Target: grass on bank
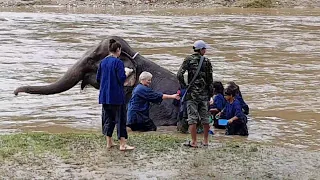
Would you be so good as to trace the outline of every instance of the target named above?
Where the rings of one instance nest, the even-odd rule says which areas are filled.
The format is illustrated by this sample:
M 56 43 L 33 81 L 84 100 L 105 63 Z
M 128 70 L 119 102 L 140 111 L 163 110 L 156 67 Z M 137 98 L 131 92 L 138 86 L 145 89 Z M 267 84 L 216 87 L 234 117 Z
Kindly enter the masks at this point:
M 75 154 L 97 150 L 106 148 L 106 143 L 105 139 L 102 135 L 93 133 L 72 133 L 60 134 L 38 133 L 23 133 L 21 134 L 4 135 L 0 136 L 0 159 L 8 158 L 18 153 L 26 154 L 29 153 L 39 154 L 44 153 L 53 153 L 62 157 L 67 157 Z M 182 138 L 166 135 L 144 134 L 132 134 L 129 138 L 128 143 L 131 145 L 137 146 L 137 150 L 142 151 L 148 153 L 170 151 L 178 148 L 184 140 Z
M 20 133 L 22 134 L 0 135 L 0 159 L 6 159 L 18 154 L 26 155 L 31 153 L 35 155 L 40 155 L 44 153 L 51 153 L 66 158 L 77 156 L 80 154 L 84 154 L 97 151 L 106 151 L 106 142 L 103 135 L 94 133 L 67 133 L 61 134 L 39 133 Z M 182 147 L 182 143 L 187 139 L 173 135 L 153 134 L 145 133 L 147 134 L 130 134 L 128 143 L 137 147 L 135 151 L 137 153 L 154 154 L 164 153 L 177 150 Z M 248 152 L 254 152 L 258 151 L 256 144 L 246 145 L 234 142 L 225 142 L 219 149 L 220 152 L 231 151 L 236 152 L 238 148 L 243 152 L 244 147 Z M 120 143 L 116 141 L 116 143 Z
M 99 133 L 74 133 L 60 134 L 38 133 L 25 133 L 21 134 L 4 135 L 0 136 L 0 172 L 4 177 L 15 178 L 16 176 L 12 173 L 12 169 L 29 176 L 26 179 L 38 176 L 59 178 L 55 176 L 57 172 L 66 172 L 60 177 L 68 177 L 70 173 L 81 175 L 80 171 L 89 171 L 93 173 L 109 173 L 118 174 L 121 178 L 124 173 L 136 173 L 155 172 L 156 177 L 157 172 L 161 173 L 166 172 L 171 174 L 172 179 L 187 179 L 191 176 L 195 176 L 202 179 L 291 179 L 297 175 L 297 173 L 293 175 L 291 169 L 278 169 L 285 164 L 298 169 L 298 174 L 306 173 L 311 177 L 319 177 L 317 168 L 319 153 L 310 154 L 299 151 L 275 147 L 271 145 L 249 142 L 235 142 L 231 139 L 224 142 L 219 142 L 219 140 L 211 140 L 211 145 L 207 148 L 201 148 L 195 149 L 182 146 L 185 138 L 174 135 L 169 135 L 146 133 L 134 133 L 130 134 L 128 143 L 138 148 L 131 152 L 120 152 L 117 147 L 110 150 L 106 150 L 106 145 L 105 138 Z M 123 171 L 118 172 L 121 168 Z

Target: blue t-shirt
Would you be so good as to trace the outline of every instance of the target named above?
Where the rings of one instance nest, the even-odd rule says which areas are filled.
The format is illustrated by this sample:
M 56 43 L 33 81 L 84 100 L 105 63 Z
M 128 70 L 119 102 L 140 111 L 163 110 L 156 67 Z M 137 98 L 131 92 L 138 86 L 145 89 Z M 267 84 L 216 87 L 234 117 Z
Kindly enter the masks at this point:
M 238 93 L 235 97 L 240 103 L 241 107 L 243 110 L 243 111 L 246 115 L 249 114 L 249 107 L 246 103 L 242 97 L 241 92 L 239 95 Z
M 132 96 L 129 102 L 128 107 L 128 116 L 127 125 L 139 123 L 143 123 L 148 120 L 150 119 L 149 114 L 150 102 L 155 103 L 161 103 L 163 99 L 162 100 L 163 93 L 159 92 L 155 92 L 152 88 L 145 86 L 141 84 L 138 84 L 134 89 L 132 93 Z
M 124 85 L 126 78 L 124 64 L 121 60 L 115 57 L 111 56 L 108 56 L 102 60 L 100 64 L 98 69 L 96 78 L 98 83 L 100 83 L 99 104 L 111 104 L 118 105 L 125 104 Z
M 246 117 L 243 112 L 242 109 L 242 108 L 240 103 L 236 98 L 231 105 L 228 101 L 226 104 L 225 108 L 223 112 L 224 118 L 229 120 L 230 119 L 234 117 L 235 116 L 239 117 L 238 118 L 238 120 L 240 120 L 246 123 L 245 120 L 246 122 Z
M 210 105 L 210 109 L 216 108 L 217 109 L 220 111 L 225 107 L 226 103 L 226 101 L 224 97 L 220 92 L 219 94 L 217 94 L 214 98 L 213 103 L 214 104 Z

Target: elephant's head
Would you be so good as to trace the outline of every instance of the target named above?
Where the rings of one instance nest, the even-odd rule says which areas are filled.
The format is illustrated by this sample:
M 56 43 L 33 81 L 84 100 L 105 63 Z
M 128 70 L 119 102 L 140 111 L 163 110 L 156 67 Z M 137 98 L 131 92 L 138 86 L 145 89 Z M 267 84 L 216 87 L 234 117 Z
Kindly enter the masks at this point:
M 88 84 L 99 90 L 99 85 L 96 80 L 96 73 L 101 60 L 109 54 L 108 45 L 109 47 L 109 39 L 112 38 L 121 43 L 122 47 L 122 51 L 120 58 L 124 63 L 125 67 L 133 70 L 125 82 L 125 91 L 127 103 L 130 98 L 133 88 L 138 82 L 138 77 L 142 71 L 147 71 L 153 74 L 153 77 L 151 86 L 154 90 L 169 94 L 175 93 L 179 87 L 179 84 L 174 74 L 168 70 L 164 68 L 136 53 L 128 44 L 128 43 L 119 37 L 111 37 L 99 43 L 99 45 L 86 52 L 81 59 L 77 62 L 66 72 L 64 76 L 54 83 L 44 86 L 23 86 L 16 89 L 13 94 L 18 95 L 19 92 L 24 92 L 32 94 L 41 94 L 46 95 L 60 93 L 70 89 L 75 86 L 78 82 L 82 81 L 81 85 L 81 89 L 85 88 Z M 150 108 L 150 116 L 154 121 L 156 125 L 176 125 L 177 120 L 176 118 L 179 109 L 174 106 L 171 100 L 164 100 L 161 104 Z
M 120 58 L 124 63 L 125 67 L 133 70 L 128 77 L 125 83 L 125 91 L 129 94 L 137 81 L 137 64 L 135 60 L 138 54 L 130 47 L 126 41 L 119 37 L 111 37 L 107 39 L 100 42 L 99 45 L 91 49 L 85 53 L 81 59 L 66 72 L 64 76 L 54 83 L 46 86 L 23 86 L 16 89 L 13 94 L 17 95 L 21 92 L 24 92 L 32 94 L 42 94 L 46 95 L 60 93 L 69 89 L 76 85 L 80 81 L 82 81 L 81 85 L 81 89 L 85 88 L 88 84 L 99 90 L 99 85 L 96 80 L 96 73 L 101 60 L 109 54 L 109 39 L 112 38 L 121 43 L 122 47 L 122 52 Z

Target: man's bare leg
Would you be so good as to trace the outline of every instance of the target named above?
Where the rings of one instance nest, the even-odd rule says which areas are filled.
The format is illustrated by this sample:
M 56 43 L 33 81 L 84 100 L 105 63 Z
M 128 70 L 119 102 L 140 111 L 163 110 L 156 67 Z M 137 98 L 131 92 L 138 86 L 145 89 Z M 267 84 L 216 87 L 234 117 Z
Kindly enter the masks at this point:
M 189 125 L 189 129 L 191 134 L 192 141 L 191 142 L 191 146 L 197 146 L 197 126 L 196 125 L 198 124 L 191 124 L 193 125 Z
M 204 130 L 204 138 L 203 143 L 204 145 L 208 145 L 209 141 L 208 137 L 210 126 L 209 124 L 203 124 Z

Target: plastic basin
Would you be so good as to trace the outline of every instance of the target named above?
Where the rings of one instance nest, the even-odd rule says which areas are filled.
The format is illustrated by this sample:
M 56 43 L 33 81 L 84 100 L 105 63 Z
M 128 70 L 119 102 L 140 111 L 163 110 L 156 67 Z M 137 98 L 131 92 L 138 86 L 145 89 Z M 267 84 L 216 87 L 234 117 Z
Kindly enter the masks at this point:
M 228 122 L 228 120 L 226 119 L 219 119 L 218 121 L 218 125 L 222 126 L 226 126 Z

